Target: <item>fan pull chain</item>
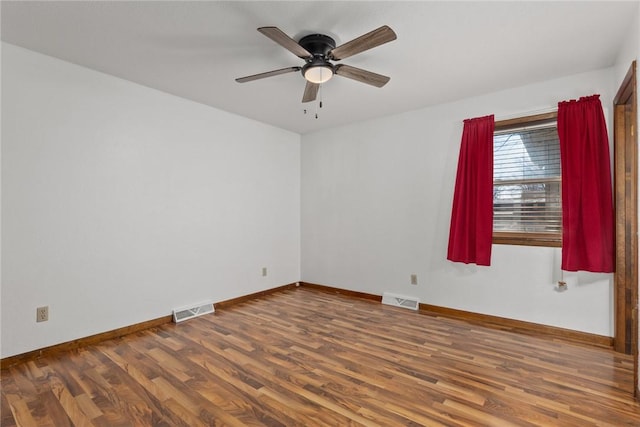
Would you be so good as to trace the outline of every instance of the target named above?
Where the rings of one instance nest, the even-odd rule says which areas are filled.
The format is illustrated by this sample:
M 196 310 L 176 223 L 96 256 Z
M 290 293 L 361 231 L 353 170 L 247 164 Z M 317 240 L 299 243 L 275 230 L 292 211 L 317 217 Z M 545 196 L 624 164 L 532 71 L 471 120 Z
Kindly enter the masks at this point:
M 322 98 L 323 94 L 322 86 L 320 83 L 318 90 L 318 94 L 317 92 L 319 102 L 316 105 L 314 116 L 316 120 L 319 118 L 318 109 L 322 109 L 323 107 L 323 102 Z M 303 114 L 307 116 L 308 112 L 307 109 L 303 109 Z
M 317 96 L 321 96 L 322 90 L 322 84 L 319 84 L 318 89 Z M 315 118 L 317 121 L 318 117 L 318 107 L 316 103 L 315 112 Z
M 317 107 L 319 106 L 320 110 L 323 106 L 322 98 L 323 94 L 323 86 L 321 83 L 319 86 L 319 104 L 318 102 Z M 318 119 L 318 108 L 316 108 L 315 118 Z

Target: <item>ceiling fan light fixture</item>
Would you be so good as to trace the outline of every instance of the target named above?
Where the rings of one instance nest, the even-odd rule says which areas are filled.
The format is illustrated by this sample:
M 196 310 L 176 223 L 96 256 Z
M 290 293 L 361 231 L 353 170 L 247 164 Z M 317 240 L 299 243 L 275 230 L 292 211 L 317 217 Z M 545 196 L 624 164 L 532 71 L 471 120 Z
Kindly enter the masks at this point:
M 319 65 L 309 64 L 303 68 L 303 75 L 306 80 L 312 83 L 319 84 L 324 83 L 329 80 L 333 77 L 333 68 L 330 64 L 324 63 Z

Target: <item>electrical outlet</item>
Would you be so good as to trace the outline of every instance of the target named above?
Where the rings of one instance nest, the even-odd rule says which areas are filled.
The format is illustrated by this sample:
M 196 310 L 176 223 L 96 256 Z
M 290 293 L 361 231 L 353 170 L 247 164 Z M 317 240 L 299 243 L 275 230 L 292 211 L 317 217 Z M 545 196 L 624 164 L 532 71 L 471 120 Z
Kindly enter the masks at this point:
M 411 286 L 412 285 L 417 285 L 417 274 L 411 274 L 410 279 Z
M 36 310 L 36 322 L 43 322 L 48 321 L 49 314 L 48 313 L 48 306 L 44 306 L 42 307 L 38 307 Z
M 263 278 L 265 276 L 267 276 L 267 267 L 263 267 L 262 270 L 262 274 Z

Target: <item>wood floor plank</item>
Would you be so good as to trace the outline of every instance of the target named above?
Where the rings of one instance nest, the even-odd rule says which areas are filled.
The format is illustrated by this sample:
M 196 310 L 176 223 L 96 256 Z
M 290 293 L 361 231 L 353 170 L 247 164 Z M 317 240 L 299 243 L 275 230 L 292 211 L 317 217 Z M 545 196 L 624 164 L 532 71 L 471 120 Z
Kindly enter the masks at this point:
M 8 402 L 7 397 L 3 392 L 0 396 L 0 425 L 8 427 L 16 427 L 16 422 L 13 412 L 12 414 L 12 409 Z M 3 389 L 3 385 L 5 384 L 5 380 L 0 385 L 0 389 Z
M 151 379 L 159 377 L 155 375 L 148 376 L 143 372 L 144 366 L 135 366 L 127 361 L 111 347 L 104 349 L 104 353 L 108 357 L 118 366 L 119 366 L 128 377 L 130 381 L 138 385 L 138 394 L 147 400 L 147 405 L 151 411 L 152 425 L 184 425 L 181 416 L 184 410 L 181 406 L 178 413 L 173 412 L 168 409 L 170 407 L 165 407 L 160 399 L 160 392 L 157 386 Z M 139 361 L 132 351 L 125 354 Z M 123 343 L 117 349 L 122 350 L 128 347 Z
M 12 414 L 16 424 L 23 426 L 36 426 L 37 423 L 32 414 L 28 406 L 27 401 L 22 398 L 18 395 L 12 394 L 5 394 L 11 414 Z
M 55 421 L 60 425 L 91 426 L 93 425 L 90 418 L 86 416 L 71 394 L 59 378 L 53 376 L 49 378 L 49 382 L 53 394 L 59 403 L 60 407 L 64 409 L 64 416 L 58 416 Z M 68 423 L 69 419 L 73 424 Z
M 25 362 L 2 370 L 0 426 L 208 426 L 212 425 L 289 427 L 300 426 L 547 426 L 569 427 L 600 426 L 640 426 L 640 404 L 633 399 L 633 359 L 606 349 L 514 332 L 383 305 L 375 301 L 327 293 L 302 287 L 288 289 L 242 302 L 180 324 L 168 324 L 76 350 Z

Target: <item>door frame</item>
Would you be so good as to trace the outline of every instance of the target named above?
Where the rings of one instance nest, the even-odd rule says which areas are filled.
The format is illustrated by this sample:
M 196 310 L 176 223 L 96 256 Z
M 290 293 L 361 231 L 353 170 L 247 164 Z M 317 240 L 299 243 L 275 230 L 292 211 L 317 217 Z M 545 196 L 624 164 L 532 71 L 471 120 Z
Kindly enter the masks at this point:
M 639 397 L 638 382 L 638 259 L 638 206 L 637 202 L 638 179 L 637 114 L 636 61 L 633 61 L 613 101 L 614 114 L 614 181 L 616 244 L 616 269 L 614 277 L 614 322 L 615 326 L 614 351 L 634 355 L 634 396 Z

